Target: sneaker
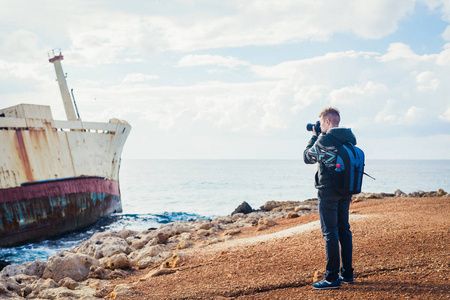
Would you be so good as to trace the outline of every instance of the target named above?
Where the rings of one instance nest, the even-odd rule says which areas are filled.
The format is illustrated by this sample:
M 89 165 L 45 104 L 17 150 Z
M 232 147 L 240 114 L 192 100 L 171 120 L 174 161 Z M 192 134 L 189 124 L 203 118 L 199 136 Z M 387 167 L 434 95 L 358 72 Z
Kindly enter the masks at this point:
M 354 283 L 354 279 L 353 277 L 347 278 L 345 278 L 341 276 L 340 275 L 338 280 L 342 283 L 349 284 L 350 284 Z
M 324 279 L 321 281 L 313 284 L 313 288 L 316 289 L 331 289 L 340 288 L 341 284 L 340 279 L 330 282 Z

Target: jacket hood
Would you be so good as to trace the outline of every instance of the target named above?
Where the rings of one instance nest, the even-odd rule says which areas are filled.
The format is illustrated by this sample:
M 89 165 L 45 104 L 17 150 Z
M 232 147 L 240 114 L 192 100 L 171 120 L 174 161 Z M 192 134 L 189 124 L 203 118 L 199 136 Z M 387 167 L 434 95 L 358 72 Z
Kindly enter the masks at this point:
M 344 143 L 350 142 L 351 144 L 356 145 L 356 138 L 350 128 L 346 128 L 335 127 L 331 128 L 327 131 L 327 135 L 331 135 L 336 138 L 341 142 Z

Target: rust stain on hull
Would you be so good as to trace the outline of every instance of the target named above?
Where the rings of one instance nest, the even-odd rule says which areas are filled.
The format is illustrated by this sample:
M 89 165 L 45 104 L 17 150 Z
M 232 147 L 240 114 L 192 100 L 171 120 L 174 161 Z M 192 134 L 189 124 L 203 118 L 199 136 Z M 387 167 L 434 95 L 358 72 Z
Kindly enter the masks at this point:
M 36 240 L 59 235 L 91 225 L 103 216 L 116 212 L 121 212 L 121 200 L 116 182 L 99 178 L 74 178 L 63 180 L 31 184 L 18 188 L 10 189 L 9 193 L 3 190 L 0 196 L 0 212 L 1 220 L 0 246 L 5 247 L 14 246 Z M 48 192 L 46 196 L 44 191 Z
M 32 170 L 30 165 L 30 161 L 28 155 L 25 143 L 24 141 L 23 132 L 22 130 L 16 130 L 15 134 L 15 138 L 16 146 L 18 149 L 19 154 L 20 152 L 21 159 L 23 163 L 24 168 L 27 180 L 29 181 L 33 181 L 33 175 Z

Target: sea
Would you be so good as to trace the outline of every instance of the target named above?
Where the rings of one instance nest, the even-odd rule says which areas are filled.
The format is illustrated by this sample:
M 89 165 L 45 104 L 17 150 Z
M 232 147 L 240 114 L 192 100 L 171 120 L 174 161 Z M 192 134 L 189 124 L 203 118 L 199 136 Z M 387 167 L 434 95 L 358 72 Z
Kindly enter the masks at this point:
M 123 159 L 121 163 L 120 176 L 120 184 L 123 212 L 103 218 L 89 228 L 59 237 L 17 247 L 0 249 L 0 260 L 16 264 L 37 260 L 44 260 L 59 251 L 69 249 L 89 238 L 96 232 L 127 229 L 139 231 L 158 227 L 164 224 L 180 220 L 193 220 L 199 218 L 212 218 L 231 214 L 235 208 L 245 201 L 254 209 L 258 209 L 268 201 L 302 201 L 318 197 L 314 185 L 314 176 L 317 166 L 304 164 L 301 159 L 297 160 L 155 160 Z M 441 188 L 450 193 L 450 160 L 366 160 L 365 172 L 375 178 L 363 177 L 363 193 L 393 193 L 397 188 L 406 193 L 420 191 L 435 191 Z

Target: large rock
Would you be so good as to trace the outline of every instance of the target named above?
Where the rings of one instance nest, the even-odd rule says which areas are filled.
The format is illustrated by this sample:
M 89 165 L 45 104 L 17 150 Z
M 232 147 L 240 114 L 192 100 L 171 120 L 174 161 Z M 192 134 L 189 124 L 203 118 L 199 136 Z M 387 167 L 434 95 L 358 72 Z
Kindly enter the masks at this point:
M 4 279 L 12 277 L 20 274 L 24 274 L 29 276 L 33 276 L 42 277 L 43 272 L 46 266 L 47 266 L 47 262 L 39 261 L 35 261 L 27 263 L 26 263 L 19 265 L 16 264 L 8 265 L 4 268 L 0 274 L 0 278 Z
M 72 253 L 68 251 L 62 251 L 52 256 L 48 259 L 48 263 L 43 273 L 43 279 L 51 278 L 57 282 L 66 277 L 71 278 L 76 281 L 82 281 L 88 278 L 90 266 L 99 266 L 99 261 L 87 255 L 78 253 Z
M 253 212 L 253 210 L 251 206 L 246 202 L 245 201 L 237 207 L 233 212 L 231 215 L 233 215 L 239 213 L 248 214 L 252 212 Z
M 100 259 L 100 264 L 103 268 L 108 269 L 114 270 L 117 269 L 128 269 L 131 265 L 130 259 L 124 253 L 120 253 L 110 257 L 107 257 Z
M 49 279 L 51 278 L 45 280 L 41 278 L 41 279 L 38 280 L 32 283 L 27 285 L 23 290 L 23 296 L 27 298 L 32 299 L 38 297 L 39 293 L 42 291 L 49 289 L 57 288 L 59 287 L 57 283 L 52 279 Z
M 94 258 L 99 259 L 103 257 L 109 257 L 117 254 L 124 253 L 128 255 L 132 250 L 125 239 L 124 239 L 120 233 L 108 231 L 110 232 L 95 233 L 91 238 L 74 248 L 71 252 L 76 252 L 81 254 L 85 254 Z
M 65 300 L 75 300 L 86 299 L 84 300 L 90 299 L 94 300 L 95 299 L 99 299 L 94 295 L 98 292 L 96 290 L 89 287 L 84 286 L 78 289 L 72 290 L 66 287 L 60 287 L 48 289 L 44 289 L 40 291 L 38 295 L 39 299 L 44 299 Z

